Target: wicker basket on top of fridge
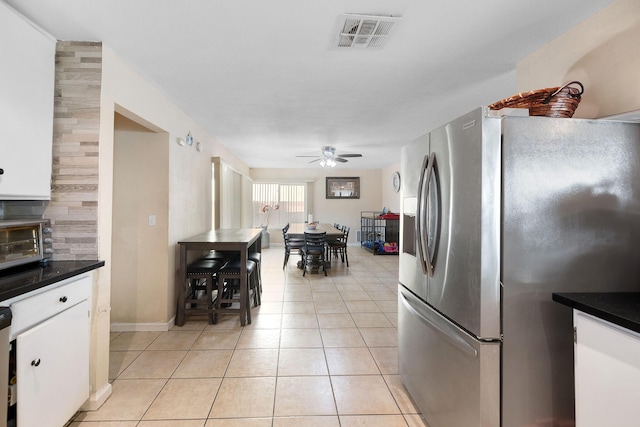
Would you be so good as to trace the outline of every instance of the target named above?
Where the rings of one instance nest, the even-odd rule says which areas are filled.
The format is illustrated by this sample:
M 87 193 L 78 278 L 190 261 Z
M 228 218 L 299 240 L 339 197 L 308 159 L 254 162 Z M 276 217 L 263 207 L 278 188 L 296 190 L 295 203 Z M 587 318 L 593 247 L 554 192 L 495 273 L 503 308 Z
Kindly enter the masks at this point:
M 522 92 L 487 106 L 493 110 L 499 110 L 505 108 L 529 108 L 529 116 L 539 116 L 568 118 L 572 117 L 581 99 L 581 96 L 584 92 L 584 86 L 578 81 L 571 81 L 562 86 L 535 90 L 527 92 Z M 580 88 L 573 87 L 570 85 L 576 85 Z

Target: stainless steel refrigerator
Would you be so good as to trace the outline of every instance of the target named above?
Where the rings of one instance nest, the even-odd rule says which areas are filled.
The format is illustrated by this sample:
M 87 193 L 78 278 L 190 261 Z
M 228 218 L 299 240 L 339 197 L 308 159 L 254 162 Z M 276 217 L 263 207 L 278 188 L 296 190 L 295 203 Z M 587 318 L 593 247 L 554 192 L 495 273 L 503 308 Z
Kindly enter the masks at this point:
M 526 117 L 519 110 L 502 116 L 481 107 L 402 147 L 402 182 L 399 305 L 399 367 L 402 380 L 430 427 L 563 427 L 574 425 L 573 340 L 571 310 L 551 301 L 552 292 L 640 290 L 640 124 L 588 120 Z

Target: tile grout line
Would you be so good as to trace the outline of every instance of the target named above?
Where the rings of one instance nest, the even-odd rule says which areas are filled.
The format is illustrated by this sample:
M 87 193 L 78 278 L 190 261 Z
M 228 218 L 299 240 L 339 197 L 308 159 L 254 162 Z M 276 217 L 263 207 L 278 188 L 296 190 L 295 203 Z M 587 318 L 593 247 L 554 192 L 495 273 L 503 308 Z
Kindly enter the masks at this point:
M 299 312 L 299 308 L 295 307 L 297 302 L 310 302 L 313 307 L 313 313 L 315 321 L 315 327 L 310 328 L 317 331 L 324 358 L 324 365 L 327 372 L 331 388 L 333 403 L 335 406 L 335 415 L 338 421 L 338 425 L 342 425 L 342 421 L 341 416 L 338 412 L 338 407 L 333 378 L 337 375 L 333 375 L 330 370 L 329 359 L 327 353 L 327 349 L 333 349 L 333 347 L 327 347 L 326 337 L 322 334 L 322 330 L 329 329 L 344 329 L 344 327 L 338 327 L 322 328 L 320 324 L 320 313 L 318 310 L 317 302 L 322 300 L 314 299 L 312 290 L 315 284 L 329 283 L 337 289 L 328 292 L 336 293 L 340 296 L 339 301 L 346 309 L 346 313 L 353 325 L 352 327 L 356 329 L 360 338 L 363 342 L 369 356 L 374 362 L 377 373 L 371 373 L 365 375 L 383 379 L 387 392 L 390 394 L 397 409 L 404 422 L 408 424 L 406 415 L 413 415 L 403 413 L 396 397 L 391 391 L 390 384 L 384 373 L 380 364 L 374 356 L 372 349 L 378 347 L 371 347 L 365 338 L 362 328 L 366 326 L 359 326 L 354 317 L 354 313 L 359 313 L 358 311 L 350 310 L 340 290 L 343 289 L 343 292 L 349 292 L 348 287 L 351 284 L 360 286 L 362 294 L 367 297 L 366 301 L 370 301 L 377 307 L 378 311 L 374 312 L 381 314 L 387 319 L 391 316 L 394 316 L 393 312 L 384 312 L 378 301 L 386 301 L 384 300 L 374 300 L 368 292 L 383 292 L 382 289 L 374 291 L 367 292 L 367 288 L 361 286 L 364 283 L 369 283 L 375 279 L 369 276 L 359 281 L 357 277 L 353 277 L 354 282 L 344 281 L 342 277 L 330 277 L 330 281 L 318 280 L 316 281 L 314 277 L 306 278 L 303 283 L 289 280 L 297 271 L 293 271 L 285 271 L 281 277 L 273 280 L 282 280 L 282 293 L 281 300 L 276 300 L 274 305 L 279 305 L 278 315 L 279 315 L 277 350 L 275 377 L 275 383 L 273 401 L 274 402 L 271 411 L 271 425 L 274 426 L 276 417 L 276 405 L 278 381 L 281 376 L 280 365 L 284 340 L 283 331 L 288 329 L 297 330 L 309 328 L 298 328 L 296 324 L 290 325 L 285 329 L 285 320 L 290 322 L 294 321 L 296 315 L 303 314 L 307 314 L 303 309 Z M 229 370 L 235 355 L 239 354 L 238 351 L 246 349 L 239 347 L 241 341 L 248 331 L 255 331 L 265 329 L 255 326 L 250 328 L 242 328 L 234 343 L 231 353 L 220 379 L 220 384 L 213 399 L 207 416 L 207 420 L 211 418 L 213 407 L 221 391 L 223 381 L 228 378 Z M 183 356 L 165 382 L 159 393 L 155 396 L 154 400 L 146 409 L 145 414 L 153 404 L 170 379 L 172 379 L 180 365 L 184 362 L 189 353 L 195 351 L 194 347 L 199 338 L 196 338 L 186 351 L 184 356 Z M 303 289 L 311 293 L 312 297 L 307 301 L 305 297 L 301 295 L 302 300 L 298 301 L 295 295 L 293 300 L 287 301 L 287 292 L 293 292 L 302 290 Z M 313 343 L 306 343 L 302 345 L 292 343 L 291 349 L 299 349 L 306 348 L 311 349 L 316 348 Z M 376 282 L 385 287 L 391 293 L 389 280 L 385 279 L 381 279 Z M 135 360 L 146 351 L 152 351 L 148 347 L 161 336 L 157 336 L 147 347 L 139 353 Z M 258 345 L 252 343 L 246 350 L 263 348 Z M 207 329 L 207 325 L 204 325 L 197 337 L 201 337 Z M 390 327 L 384 327 L 397 330 L 397 325 L 392 321 Z M 292 313 L 285 313 L 288 302 L 293 304 L 288 304 L 291 308 Z M 341 345 L 335 348 L 363 348 L 361 347 L 344 347 Z M 119 378 L 127 368 L 118 374 L 114 380 Z M 284 314 L 291 314 L 291 319 L 286 319 Z M 371 326 L 371 328 L 383 329 L 383 326 Z M 260 313 L 257 309 L 255 320 L 259 318 Z M 323 313 L 321 314 L 334 315 L 340 313 Z M 345 374 L 341 376 L 361 376 L 355 375 Z M 361 313 L 374 313 L 366 310 Z M 357 298 L 349 301 L 361 301 Z M 356 262 L 357 258 L 353 258 L 352 263 Z M 340 287 L 340 285 L 344 285 L 347 290 Z M 277 278 L 275 274 L 270 277 Z M 262 280 L 269 276 L 265 275 Z M 236 329 L 234 325 L 231 330 Z M 304 284 L 304 287 L 297 286 Z M 127 365 L 130 366 L 133 360 Z M 270 265 L 265 262 L 265 266 Z M 375 413 L 371 416 L 377 416 Z

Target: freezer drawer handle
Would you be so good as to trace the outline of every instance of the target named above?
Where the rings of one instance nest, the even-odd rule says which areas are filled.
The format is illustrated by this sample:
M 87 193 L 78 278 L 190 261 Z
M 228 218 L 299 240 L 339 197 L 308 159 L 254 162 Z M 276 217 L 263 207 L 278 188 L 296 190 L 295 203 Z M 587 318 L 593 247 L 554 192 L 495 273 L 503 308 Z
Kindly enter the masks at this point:
M 423 323 L 427 324 L 441 334 L 448 341 L 467 354 L 475 358 L 477 357 L 478 353 L 476 349 L 460 338 L 449 333 L 441 327 L 429 319 L 425 317 L 414 308 L 409 300 L 400 292 L 399 295 L 403 304 L 411 313 L 419 318 Z

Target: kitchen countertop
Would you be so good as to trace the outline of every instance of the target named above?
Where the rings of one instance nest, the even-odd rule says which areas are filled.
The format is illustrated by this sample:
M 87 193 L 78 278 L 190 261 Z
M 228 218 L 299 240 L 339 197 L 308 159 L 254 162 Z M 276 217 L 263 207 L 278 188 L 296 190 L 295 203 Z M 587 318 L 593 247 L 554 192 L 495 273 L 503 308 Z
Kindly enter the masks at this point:
M 640 292 L 609 292 L 607 293 L 553 293 L 552 300 L 623 327 L 640 333 Z
M 105 262 L 97 260 L 88 260 L 86 261 L 49 261 L 45 266 L 38 263 L 25 265 L 5 270 L 0 273 L 0 302 L 32 291 L 66 279 L 104 266 Z

